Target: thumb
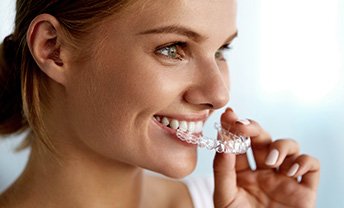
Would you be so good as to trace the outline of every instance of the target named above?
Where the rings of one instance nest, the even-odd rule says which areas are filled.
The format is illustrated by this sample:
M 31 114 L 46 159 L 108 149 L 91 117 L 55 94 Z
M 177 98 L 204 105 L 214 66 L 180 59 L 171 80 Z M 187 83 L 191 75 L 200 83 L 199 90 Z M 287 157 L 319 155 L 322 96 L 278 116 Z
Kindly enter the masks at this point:
M 225 207 L 232 203 L 238 190 L 237 185 L 236 171 L 235 166 L 236 156 L 233 154 L 216 153 L 214 160 L 213 166 L 214 172 L 215 187 L 214 194 L 214 204 L 216 208 L 220 208 Z

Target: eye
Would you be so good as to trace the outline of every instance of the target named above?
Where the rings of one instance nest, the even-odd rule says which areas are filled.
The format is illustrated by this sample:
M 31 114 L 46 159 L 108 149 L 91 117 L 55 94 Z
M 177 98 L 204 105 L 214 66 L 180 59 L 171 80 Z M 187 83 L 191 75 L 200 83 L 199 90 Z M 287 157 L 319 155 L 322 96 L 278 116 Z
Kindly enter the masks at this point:
M 178 60 L 183 60 L 185 56 L 185 53 L 183 49 L 186 45 L 186 43 L 180 42 L 176 42 L 178 43 L 169 44 L 171 45 L 161 47 L 157 49 L 155 53 L 159 55 L 161 55 L 167 58 Z
M 220 49 L 217 50 L 215 54 L 215 58 L 221 61 L 226 61 L 225 54 L 226 56 L 226 52 L 230 51 L 232 49 L 231 44 L 227 44 L 223 45 Z

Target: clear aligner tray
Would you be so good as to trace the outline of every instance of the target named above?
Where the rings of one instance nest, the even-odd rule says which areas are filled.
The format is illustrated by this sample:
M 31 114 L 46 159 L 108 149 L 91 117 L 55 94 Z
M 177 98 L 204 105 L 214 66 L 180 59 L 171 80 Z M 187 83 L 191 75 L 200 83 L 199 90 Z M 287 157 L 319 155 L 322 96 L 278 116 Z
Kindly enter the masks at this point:
M 192 144 L 198 145 L 198 147 L 202 148 L 206 148 L 209 150 L 214 150 L 219 153 L 220 153 L 243 154 L 247 152 L 251 145 L 250 137 L 240 136 L 242 135 L 236 135 L 232 133 L 227 130 L 222 128 L 220 124 L 215 123 L 215 127 L 218 132 L 218 139 L 211 138 L 201 135 L 203 134 L 198 134 L 192 133 L 187 130 L 177 129 L 176 134 L 178 138 L 182 141 Z

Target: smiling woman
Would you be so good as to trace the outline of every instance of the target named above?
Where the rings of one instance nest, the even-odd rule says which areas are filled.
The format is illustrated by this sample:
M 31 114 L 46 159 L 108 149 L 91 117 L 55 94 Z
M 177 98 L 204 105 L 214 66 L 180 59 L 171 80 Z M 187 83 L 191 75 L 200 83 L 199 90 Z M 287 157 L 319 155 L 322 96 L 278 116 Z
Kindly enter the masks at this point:
M 175 1 L 131 0 L 41 1 L 17 0 L 15 31 L 4 39 L 0 52 L 0 135 L 8 135 L 29 129 L 29 134 L 23 147 L 31 146 L 30 158 L 23 173 L 0 197 L 0 206 L 5 208 L 20 207 L 212 207 L 314 207 L 319 174 L 319 163 L 315 158 L 300 153 L 298 145 L 294 140 L 284 139 L 274 141 L 254 120 L 240 120 L 230 107 L 221 115 L 221 129 L 252 139 L 252 148 L 258 170 L 253 171 L 248 164 L 246 155 L 217 153 L 214 160 L 214 187 L 177 180 L 188 175 L 194 170 L 197 160 L 197 146 L 177 139 L 176 131 L 183 129 L 201 136 L 204 123 L 214 111 L 225 106 L 229 100 L 229 70 L 224 52 L 229 49 L 232 41 L 237 35 L 235 0 L 181 0 Z M 173 178 L 168 179 L 145 174 L 145 169 Z M 295 180 L 302 175 L 302 180 Z

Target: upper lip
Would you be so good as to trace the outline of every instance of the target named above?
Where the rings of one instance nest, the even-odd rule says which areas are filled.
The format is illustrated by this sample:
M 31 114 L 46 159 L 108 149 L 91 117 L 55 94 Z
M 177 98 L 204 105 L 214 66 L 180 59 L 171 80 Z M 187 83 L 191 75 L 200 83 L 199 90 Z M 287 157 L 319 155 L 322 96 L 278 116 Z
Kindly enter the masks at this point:
M 205 121 L 209 116 L 209 112 L 206 112 L 202 113 L 196 113 L 180 114 L 162 113 L 158 113 L 154 115 L 162 118 L 165 117 L 172 119 L 175 119 L 179 121 L 185 121 L 189 122 L 196 121 Z

